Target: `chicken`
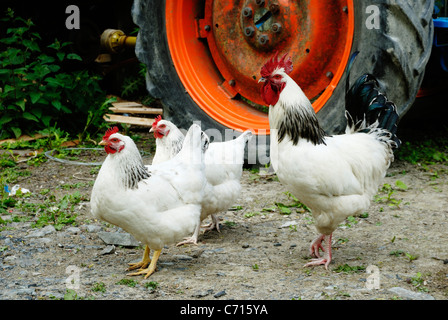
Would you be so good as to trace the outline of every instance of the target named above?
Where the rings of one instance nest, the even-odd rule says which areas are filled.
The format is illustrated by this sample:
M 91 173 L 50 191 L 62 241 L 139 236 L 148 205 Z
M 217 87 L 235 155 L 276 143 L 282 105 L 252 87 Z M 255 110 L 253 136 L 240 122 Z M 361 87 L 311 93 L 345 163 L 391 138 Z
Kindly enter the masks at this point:
M 154 271 L 163 246 L 178 242 L 195 231 L 200 221 L 201 205 L 206 182 L 203 159 L 205 151 L 209 145 L 208 137 L 204 135 L 198 125 L 192 125 L 186 135 L 184 143 L 179 153 L 171 159 L 160 164 L 149 167 L 144 166 L 138 149 L 132 139 L 119 133 L 117 127 L 108 130 L 100 144 L 105 146 L 105 150 L 108 154 L 99 172 L 92 190 L 91 199 L 91 212 L 94 217 L 118 226 L 130 233 L 138 240 L 146 245 L 142 261 L 131 265 L 128 270 L 140 268 L 137 272 L 129 275 L 139 275 L 144 274 L 147 279 Z M 150 250 L 155 250 L 151 260 L 149 256 Z
M 157 164 L 163 162 L 172 158 L 180 152 L 184 139 L 184 135 L 171 121 L 163 120 L 159 114 L 155 119 L 149 132 L 153 132 L 154 136 L 156 140 L 156 151 L 153 159 L 152 164 Z
M 235 139 L 224 142 L 214 142 L 210 144 L 205 154 L 205 171 L 207 183 L 202 204 L 201 215 L 201 221 L 210 216 L 212 221 L 209 225 L 204 225 L 206 231 L 215 229 L 219 232 L 219 224 L 217 213 L 224 211 L 233 205 L 240 194 L 241 190 L 241 186 L 240 182 L 242 174 L 242 168 L 244 161 L 244 153 L 246 144 L 252 136 L 252 132 L 248 130 L 244 132 Z M 150 132 L 154 132 L 154 136 L 156 139 L 156 152 L 154 158 L 153 163 L 172 157 L 176 153 L 182 133 L 172 122 L 157 117 Z M 197 240 L 199 232 L 199 226 L 192 235 L 177 245 L 188 244 L 197 244 Z
M 357 80 L 347 95 L 347 103 L 352 112 L 356 111 L 356 118 L 346 111 L 347 123 L 345 134 L 328 136 L 321 127 L 310 102 L 297 83 L 288 75 L 293 68 L 291 59 L 285 54 L 279 60 L 277 52 L 261 69 L 261 77 L 259 82 L 263 82 L 261 93 L 262 98 L 269 107 L 271 162 L 280 182 L 284 184 L 292 194 L 311 209 L 316 228 L 320 235 L 311 243 L 310 254 L 314 258 L 304 266 L 324 265 L 327 270 L 332 258 L 331 245 L 332 233 L 344 219 L 361 213 L 368 209 L 372 198 L 376 193 L 394 157 L 393 149 L 398 147 L 400 142 L 395 134 L 398 117 L 395 106 L 382 94 L 378 83 L 372 75 L 364 75 Z M 322 257 L 319 250 L 323 251 Z

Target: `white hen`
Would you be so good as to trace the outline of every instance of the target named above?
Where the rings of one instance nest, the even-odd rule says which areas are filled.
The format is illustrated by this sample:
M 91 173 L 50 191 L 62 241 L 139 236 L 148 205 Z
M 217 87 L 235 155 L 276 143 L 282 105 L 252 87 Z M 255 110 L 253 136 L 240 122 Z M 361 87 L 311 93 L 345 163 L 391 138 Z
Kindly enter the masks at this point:
M 269 120 L 271 131 L 271 162 L 279 179 L 297 198 L 311 209 L 320 236 L 313 241 L 310 247 L 310 254 L 315 257 L 307 266 L 324 264 L 326 269 L 331 261 L 331 238 L 333 232 L 343 220 L 349 216 L 360 214 L 367 209 L 393 159 L 393 148 L 397 146 L 397 140 L 394 134 L 398 117 L 394 105 L 385 98 L 378 90 L 378 84 L 372 75 L 360 77 L 351 93 L 353 100 L 361 101 L 356 107 L 362 115 L 357 119 L 364 120 L 368 118 L 374 123 L 364 123 L 348 127 L 345 134 L 328 136 L 321 127 L 310 102 L 296 82 L 288 75 L 292 70 L 292 61 L 284 56 L 279 60 L 276 55 L 261 68 L 263 86 L 261 91 L 263 99 L 269 106 Z M 319 249 L 324 251 L 324 256 L 320 258 Z
M 118 128 L 108 130 L 100 144 L 105 146 L 105 150 L 108 154 L 101 168 L 94 185 L 91 196 L 91 211 L 93 216 L 118 226 L 130 233 L 137 239 L 147 245 L 141 263 L 131 264 L 129 270 L 140 268 L 138 272 L 130 275 L 145 274 L 145 279 L 155 271 L 158 258 L 164 245 L 175 243 L 181 240 L 196 230 L 200 220 L 201 206 L 206 182 L 203 159 L 205 150 L 208 146 L 208 138 L 201 131 L 199 125 L 192 125 L 187 134 L 182 149 L 174 158 L 159 165 L 152 166 L 150 170 L 144 166 L 139 151 L 131 138 L 118 133 Z M 155 250 L 152 260 L 148 257 L 150 249 Z
M 201 215 L 201 221 L 210 216 L 212 221 L 209 225 L 205 225 L 207 231 L 215 228 L 219 231 L 218 213 L 226 210 L 233 205 L 240 194 L 241 190 L 241 186 L 240 182 L 243 170 L 245 147 L 247 142 L 252 138 L 252 131 L 245 131 L 235 139 L 224 142 L 214 142 L 210 144 L 205 154 L 205 171 L 207 183 L 202 204 Z M 163 159 L 168 159 L 174 155 L 183 136 L 181 131 L 171 122 L 157 117 L 150 132 L 154 132 L 154 136 L 156 139 L 156 151 L 153 162 L 159 163 Z M 199 226 L 192 236 L 179 243 L 178 245 L 191 243 L 196 245 L 199 232 Z

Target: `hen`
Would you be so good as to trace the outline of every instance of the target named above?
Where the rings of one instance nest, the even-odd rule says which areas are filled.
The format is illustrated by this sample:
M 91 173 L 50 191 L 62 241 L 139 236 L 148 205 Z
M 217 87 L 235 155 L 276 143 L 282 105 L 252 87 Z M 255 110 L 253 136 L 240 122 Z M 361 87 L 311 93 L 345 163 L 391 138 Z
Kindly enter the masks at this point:
M 178 154 L 170 160 L 149 168 L 144 166 L 138 149 L 130 137 L 120 134 L 117 127 L 107 130 L 100 145 L 104 145 L 107 155 L 94 184 L 91 196 L 91 211 L 93 216 L 120 227 L 131 234 L 146 245 L 145 252 L 142 261 L 131 265 L 129 270 L 140 268 L 138 272 L 129 275 L 136 275 L 145 274 L 145 278 L 149 277 L 155 270 L 157 261 L 164 246 L 181 240 L 195 231 L 200 220 L 201 206 L 206 181 L 203 161 L 204 153 L 208 146 L 208 138 L 202 132 L 198 125 L 192 125 L 187 133 L 182 148 Z M 149 256 L 150 250 L 155 250 L 151 260 Z
M 180 152 L 184 139 L 184 135 L 171 121 L 163 120 L 159 114 L 155 119 L 149 132 L 153 132 L 154 137 L 156 140 L 156 151 L 153 159 L 152 164 L 157 164 L 163 162 L 172 158 Z
M 291 59 L 286 54 L 279 59 L 278 53 L 261 68 L 261 77 L 259 82 L 264 82 L 260 92 L 269 109 L 269 120 L 271 131 L 271 163 L 279 179 L 297 198 L 311 209 L 319 235 L 310 245 L 310 255 L 316 257 L 304 266 L 325 265 L 326 270 L 332 259 L 331 246 L 332 233 L 346 217 L 360 214 L 368 208 L 394 157 L 393 150 L 401 143 L 395 135 L 398 116 L 395 106 L 382 94 L 378 83 L 372 75 L 364 75 L 357 80 L 351 90 L 347 92 L 347 108 L 356 112 L 355 119 L 346 110 L 346 115 L 348 122 L 345 134 L 329 136 L 322 129 L 310 102 L 296 82 L 288 75 L 293 68 Z M 319 252 L 320 249 L 324 252 L 322 257 Z
M 212 221 L 209 225 L 205 225 L 207 231 L 215 228 L 219 231 L 219 222 L 216 214 L 226 210 L 233 205 L 240 194 L 241 190 L 241 186 L 240 182 L 242 174 L 242 168 L 244 161 L 244 154 L 246 144 L 252 136 L 252 131 L 245 131 L 235 139 L 224 142 L 214 142 L 210 144 L 205 154 L 205 172 L 207 183 L 202 204 L 201 215 L 201 221 L 210 216 Z M 156 139 L 156 151 L 153 162 L 157 163 L 163 159 L 168 159 L 176 154 L 182 133 L 172 122 L 157 117 L 150 131 L 153 132 Z M 199 225 L 192 236 L 179 243 L 178 245 L 191 243 L 196 245 L 199 232 Z

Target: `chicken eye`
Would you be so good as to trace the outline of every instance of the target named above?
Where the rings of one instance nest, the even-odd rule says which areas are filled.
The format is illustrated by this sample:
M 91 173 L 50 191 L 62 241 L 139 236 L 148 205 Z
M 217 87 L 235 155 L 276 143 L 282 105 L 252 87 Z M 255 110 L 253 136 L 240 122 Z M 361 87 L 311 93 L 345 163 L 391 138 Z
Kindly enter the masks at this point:
M 283 77 L 282 76 L 278 74 L 277 74 L 273 76 L 274 79 L 279 80 Z
M 112 137 L 111 142 L 115 143 L 119 142 L 119 139 L 117 138 L 113 138 Z
M 161 128 L 165 128 L 167 126 L 164 124 L 162 124 L 158 127 Z

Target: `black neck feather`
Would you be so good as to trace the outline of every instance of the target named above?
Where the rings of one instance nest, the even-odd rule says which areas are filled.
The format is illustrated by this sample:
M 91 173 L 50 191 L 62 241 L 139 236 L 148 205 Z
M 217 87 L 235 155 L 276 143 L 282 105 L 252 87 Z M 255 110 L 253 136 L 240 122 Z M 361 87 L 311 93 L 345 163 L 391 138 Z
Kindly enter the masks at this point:
M 300 139 L 305 139 L 309 142 L 313 143 L 314 145 L 325 144 L 324 139 L 326 135 L 324 131 L 319 124 L 316 116 L 310 112 L 303 112 L 294 108 L 284 108 L 285 113 L 280 122 L 278 128 L 278 140 L 279 144 L 287 134 L 295 146 L 297 145 Z

